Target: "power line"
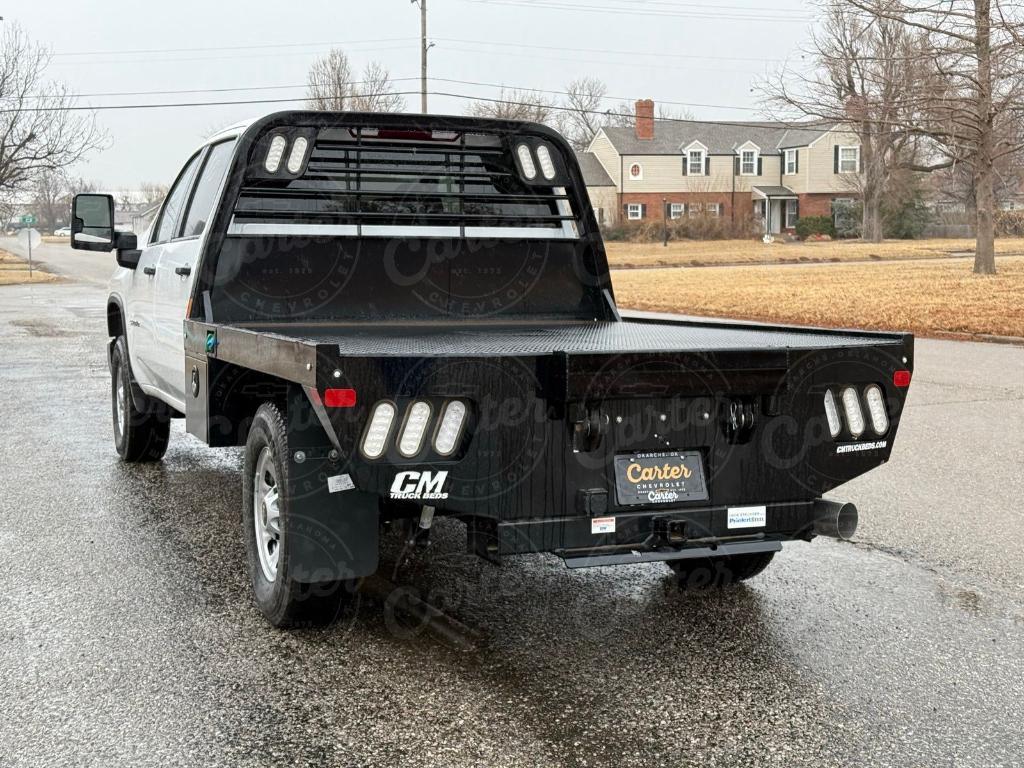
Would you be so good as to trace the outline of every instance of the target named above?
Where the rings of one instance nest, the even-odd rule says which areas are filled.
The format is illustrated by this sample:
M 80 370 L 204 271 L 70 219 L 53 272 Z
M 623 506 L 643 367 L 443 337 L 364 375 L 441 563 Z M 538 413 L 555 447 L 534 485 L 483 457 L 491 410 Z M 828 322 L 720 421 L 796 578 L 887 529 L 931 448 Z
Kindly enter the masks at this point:
M 731 56 L 669 53 L 642 51 L 584 48 L 578 48 L 563 46 L 553 46 L 519 43 L 511 43 L 488 40 L 476 40 L 452 38 L 432 38 L 439 42 L 452 42 L 456 43 L 544 50 L 637 56 L 648 56 L 662 58 L 674 58 L 719 61 L 746 61 L 760 63 L 781 63 L 785 59 Z
M 57 52 L 50 54 L 55 57 L 94 55 L 123 55 L 165 53 L 197 52 L 259 49 L 313 47 L 351 45 L 370 44 L 392 42 L 406 42 L 418 39 L 414 37 L 400 37 L 366 40 L 332 41 L 293 43 L 275 43 L 229 46 L 174 48 L 120 49 L 112 50 Z
M 756 15 L 750 14 L 746 15 L 735 13 L 702 13 L 698 11 L 674 11 L 654 9 L 645 10 L 639 9 L 634 5 L 576 5 L 563 0 L 539 0 L 533 3 L 526 0 L 462 0 L 460 1 L 478 5 L 498 5 L 522 8 L 579 11 L 593 13 L 610 13 L 642 16 L 726 20 L 739 21 L 774 22 L 811 21 L 813 17 L 809 15 L 784 17 L 764 14 Z

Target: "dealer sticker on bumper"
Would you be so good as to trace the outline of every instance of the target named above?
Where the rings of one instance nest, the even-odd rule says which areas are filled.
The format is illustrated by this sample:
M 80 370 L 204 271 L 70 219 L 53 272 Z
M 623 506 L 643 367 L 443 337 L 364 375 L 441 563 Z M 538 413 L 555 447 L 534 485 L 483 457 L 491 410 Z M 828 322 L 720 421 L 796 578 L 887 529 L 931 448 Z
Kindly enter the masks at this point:
M 734 507 L 728 508 L 727 515 L 727 525 L 728 529 L 752 528 L 763 528 L 766 524 L 766 506 L 762 506 Z

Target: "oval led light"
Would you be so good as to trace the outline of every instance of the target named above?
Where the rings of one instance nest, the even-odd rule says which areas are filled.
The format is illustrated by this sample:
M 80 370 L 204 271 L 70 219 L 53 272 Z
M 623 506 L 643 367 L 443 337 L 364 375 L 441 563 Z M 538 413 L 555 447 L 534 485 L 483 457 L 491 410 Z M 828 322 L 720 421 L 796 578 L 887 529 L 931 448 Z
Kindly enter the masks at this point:
M 824 398 L 824 405 L 830 433 L 834 440 L 840 434 L 842 426 L 837 404 L 832 389 L 827 389 Z
M 874 431 L 879 435 L 883 435 L 888 431 L 889 425 L 889 421 L 882 391 L 877 385 L 871 385 L 865 389 L 865 398 Z
M 842 390 L 841 396 L 844 408 L 847 425 L 852 436 L 856 438 L 863 434 L 865 426 L 864 417 L 856 390 L 852 387 L 847 387 Z
M 411 458 L 420 452 L 431 414 L 431 405 L 424 401 L 415 401 L 407 413 L 405 423 L 401 434 L 398 448 L 401 455 L 406 458 Z
M 537 171 L 530 148 L 525 144 L 520 144 L 517 149 L 517 153 L 519 158 L 522 171 L 525 177 L 529 180 L 533 180 L 537 175 Z
M 541 145 L 537 147 L 537 156 L 540 164 L 541 170 L 545 178 L 552 181 L 556 175 L 556 170 L 549 150 L 546 145 Z
M 362 443 L 362 451 L 365 457 L 371 459 L 381 458 L 385 450 L 396 412 L 395 407 L 391 402 L 383 401 L 375 406 Z
M 265 162 L 265 168 L 270 173 L 276 173 L 279 168 L 287 143 L 283 135 L 275 135 L 270 144 Z
M 297 137 L 293 143 L 287 164 L 287 169 L 289 173 L 296 174 L 301 170 L 308 144 L 308 140 L 304 137 Z
M 456 448 L 464 425 L 468 407 L 462 401 L 454 400 L 445 405 L 434 440 L 434 449 L 440 456 L 449 456 Z

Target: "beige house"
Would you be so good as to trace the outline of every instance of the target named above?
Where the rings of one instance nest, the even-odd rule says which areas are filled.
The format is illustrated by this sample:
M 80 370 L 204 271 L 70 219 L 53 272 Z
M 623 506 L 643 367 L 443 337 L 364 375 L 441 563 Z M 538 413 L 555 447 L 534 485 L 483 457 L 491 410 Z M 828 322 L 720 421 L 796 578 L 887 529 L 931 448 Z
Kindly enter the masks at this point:
M 855 135 L 837 126 L 804 124 L 795 126 L 774 122 L 699 121 L 655 120 L 652 100 L 637 101 L 635 126 L 601 128 L 580 158 L 594 208 L 602 210 L 607 225 L 622 219 L 636 221 L 697 215 L 737 217 L 752 215 L 763 221 L 766 231 L 774 234 L 793 229 L 799 216 L 832 215 L 832 201 L 856 197 L 861 168 L 860 145 Z

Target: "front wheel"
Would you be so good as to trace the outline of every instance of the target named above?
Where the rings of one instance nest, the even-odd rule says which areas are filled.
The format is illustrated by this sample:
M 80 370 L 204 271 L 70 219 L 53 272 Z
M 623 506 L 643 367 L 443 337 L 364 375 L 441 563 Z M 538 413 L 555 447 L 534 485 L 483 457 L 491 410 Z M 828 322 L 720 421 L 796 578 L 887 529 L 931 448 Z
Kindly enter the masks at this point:
M 672 569 L 681 588 L 688 590 L 706 590 L 724 587 L 737 582 L 749 579 L 761 573 L 772 562 L 775 552 L 760 552 L 699 558 L 690 558 L 667 561 L 667 565 Z
M 118 454 L 125 462 L 158 462 L 163 456 L 169 443 L 170 421 L 164 412 L 144 412 L 137 407 L 131 392 L 131 372 L 126 340 L 122 335 L 115 340 L 110 359 L 112 411 L 115 445 Z
M 264 616 L 276 627 L 326 625 L 335 621 L 352 590 L 352 583 L 344 581 L 305 583 L 294 578 L 301 572 L 302 563 L 293 562 L 287 546 L 288 535 L 299 535 L 291 526 L 288 486 L 288 443 L 287 430 L 281 411 L 274 404 L 264 403 L 258 410 L 250 428 L 245 451 L 243 474 L 243 505 L 242 526 L 251 581 L 256 602 Z

